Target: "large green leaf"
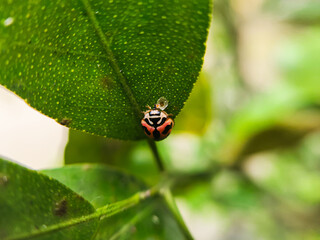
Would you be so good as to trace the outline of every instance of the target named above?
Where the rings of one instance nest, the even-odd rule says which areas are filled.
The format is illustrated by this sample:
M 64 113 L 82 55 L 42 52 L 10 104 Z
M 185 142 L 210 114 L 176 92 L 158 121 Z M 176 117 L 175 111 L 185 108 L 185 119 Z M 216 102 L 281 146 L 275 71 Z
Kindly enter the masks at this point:
M 189 0 L 163 1 L 145 0 L 141 1 L 127 0 L 86 0 L 54 1 L 34 0 L 30 1 L 18 0 L 0 0 L 0 72 L 0 83 L 24 99 L 33 107 L 64 125 L 77 129 L 104 136 L 122 139 L 141 139 L 143 134 L 139 125 L 142 110 L 148 105 L 154 104 L 159 97 L 164 96 L 169 100 L 168 112 L 177 115 L 186 101 L 201 68 L 209 22 L 210 0 Z
M 91 221 L 83 222 L 80 224 L 68 226 L 68 223 L 74 219 L 82 216 L 91 214 L 95 212 L 94 207 L 82 197 L 69 189 L 57 181 L 35 171 L 29 170 L 13 163 L 0 159 L 0 239 L 42 239 L 52 240 L 71 239 L 81 239 L 85 240 L 90 239 L 96 230 L 97 226 L 97 219 Z
M 78 165 L 69 165 L 62 168 L 47 170 L 43 171 L 47 174 L 57 179 L 76 192 L 80 194 L 90 201 L 94 207 L 98 208 L 106 205 L 110 203 L 119 201 L 127 198 L 135 193 L 146 189 L 146 185 L 132 176 L 118 170 L 106 166 L 95 164 L 80 164 Z M 99 230 L 96 239 L 185 239 L 172 214 L 162 200 L 154 198 L 142 203 L 138 206 L 109 218 L 105 219 L 101 222 Z

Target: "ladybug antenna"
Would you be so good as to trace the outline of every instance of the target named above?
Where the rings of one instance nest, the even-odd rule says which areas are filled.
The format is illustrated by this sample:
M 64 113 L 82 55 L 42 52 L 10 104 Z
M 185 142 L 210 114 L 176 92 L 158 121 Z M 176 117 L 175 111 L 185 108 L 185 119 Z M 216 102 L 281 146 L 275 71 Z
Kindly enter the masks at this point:
M 157 104 L 154 104 L 154 109 L 157 109 Z

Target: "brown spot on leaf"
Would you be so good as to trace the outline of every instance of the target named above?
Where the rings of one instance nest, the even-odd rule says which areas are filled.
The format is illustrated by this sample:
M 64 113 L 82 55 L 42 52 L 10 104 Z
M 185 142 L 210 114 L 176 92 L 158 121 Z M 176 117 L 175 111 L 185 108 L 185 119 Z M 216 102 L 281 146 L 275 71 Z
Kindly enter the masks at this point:
M 176 111 L 180 108 L 179 107 L 175 105 L 171 107 L 174 109 L 172 110 Z
M 67 201 L 64 197 L 62 200 L 56 203 L 55 204 L 54 211 L 54 215 L 62 217 L 62 216 L 66 215 L 67 211 Z
M 72 120 L 68 118 L 62 118 L 59 122 L 61 125 L 66 126 L 68 127 L 70 124 Z
M 192 60 L 196 59 L 198 55 L 197 54 L 192 52 L 193 53 L 191 53 L 187 55 L 187 59 Z
M 82 196 L 77 194 L 76 197 L 77 198 L 81 200 L 85 201 L 85 200 Z
M 114 86 L 114 81 L 112 77 L 108 76 L 104 76 L 101 80 L 101 86 L 105 89 L 109 90 L 113 88 Z

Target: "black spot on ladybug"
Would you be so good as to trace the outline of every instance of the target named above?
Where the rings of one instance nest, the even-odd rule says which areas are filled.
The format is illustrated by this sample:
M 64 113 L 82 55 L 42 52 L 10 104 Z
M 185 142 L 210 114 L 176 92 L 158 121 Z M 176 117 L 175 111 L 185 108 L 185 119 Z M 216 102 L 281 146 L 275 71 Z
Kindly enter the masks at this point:
M 109 76 L 104 76 L 101 80 L 101 84 L 102 88 L 109 90 L 113 88 L 114 86 L 114 80 Z
M 160 127 L 163 123 L 164 125 L 164 122 L 168 119 L 164 117 L 163 117 L 159 125 Z
M 151 134 L 145 126 L 142 126 L 146 134 L 149 135 Z
M 160 117 L 158 118 L 151 118 L 150 120 L 152 121 L 153 125 L 157 125 L 157 123 L 160 119 Z
M 163 132 L 164 135 L 168 133 L 171 128 L 172 130 L 172 122 L 171 124 L 166 126 Z
M 154 139 L 157 140 L 160 138 L 160 133 L 156 128 L 153 132 Z
M 150 126 L 153 126 L 152 122 L 149 122 L 151 121 L 147 118 L 145 119 L 146 123 Z
M 54 211 L 53 209 L 54 215 L 62 217 L 62 216 L 66 215 L 67 211 L 67 201 L 64 197 L 62 200 L 56 203 L 55 204 Z
M 68 118 L 62 118 L 59 122 L 61 125 L 65 126 L 69 126 L 72 120 Z

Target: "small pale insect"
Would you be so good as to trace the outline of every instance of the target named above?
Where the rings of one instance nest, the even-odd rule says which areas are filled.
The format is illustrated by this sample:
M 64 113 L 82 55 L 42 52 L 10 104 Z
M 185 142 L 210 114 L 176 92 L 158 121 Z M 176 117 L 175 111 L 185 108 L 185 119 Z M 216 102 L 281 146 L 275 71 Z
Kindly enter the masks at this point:
M 168 106 L 168 102 L 166 98 L 162 97 L 160 97 L 154 107 L 152 108 L 148 106 L 148 110 L 144 112 L 144 116 L 141 122 L 142 127 L 145 133 L 148 137 L 157 141 L 165 139 L 170 134 L 172 129 L 174 125 L 174 121 L 173 120 L 170 116 L 172 115 L 167 113 L 163 110 Z

